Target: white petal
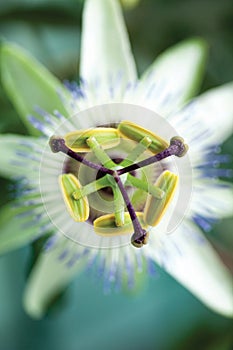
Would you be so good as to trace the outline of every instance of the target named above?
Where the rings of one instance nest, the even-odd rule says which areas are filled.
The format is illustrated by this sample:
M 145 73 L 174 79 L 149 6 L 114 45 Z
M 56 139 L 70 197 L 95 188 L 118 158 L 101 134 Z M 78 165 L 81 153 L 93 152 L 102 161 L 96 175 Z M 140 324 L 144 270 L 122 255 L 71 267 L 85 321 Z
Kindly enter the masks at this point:
M 233 83 L 229 83 L 217 88 L 211 90 L 201 96 L 197 100 L 202 118 L 207 128 L 209 128 L 211 132 L 211 139 L 213 139 L 214 143 L 220 143 L 226 139 L 232 134 L 233 130 Z
M 233 282 L 231 274 L 223 264 L 219 257 L 210 244 L 196 227 L 192 223 L 184 222 L 174 233 L 167 235 L 160 232 L 154 232 L 151 244 L 149 243 L 147 248 L 150 256 L 170 274 L 186 288 L 210 308 L 219 313 L 226 316 L 233 316 Z
M 219 219 L 218 218 L 228 217 L 233 215 L 233 188 L 232 184 L 221 181 L 208 179 L 196 182 L 193 192 L 190 206 L 194 215 L 196 213 L 202 216 L 207 217 Z
M 101 83 L 104 81 L 109 82 L 112 77 L 122 75 L 122 83 L 127 83 L 136 79 L 136 72 L 135 63 L 132 55 L 127 32 L 119 5 L 117 0 L 112 0 L 104 1 L 102 0 L 87 0 L 85 3 L 83 18 L 83 30 L 81 46 L 80 71 L 80 76 L 89 83 L 95 83 L 100 78 Z
M 206 44 L 200 39 L 191 39 L 178 44 L 167 50 L 158 57 L 152 65 L 141 78 L 140 90 L 141 92 L 143 104 L 155 110 L 159 114 L 164 116 L 176 111 L 180 107 L 191 97 L 197 92 L 202 79 L 203 71 L 206 55 Z
M 40 142 L 37 138 L 26 136 L 22 136 L 10 134 L 0 135 L 0 175 L 6 177 L 13 177 L 24 176 L 31 179 L 37 175 L 38 178 L 38 172 L 39 168 L 38 165 L 40 161 L 40 156 L 35 150 L 40 150 Z
M 38 198 L 39 194 L 39 189 L 35 191 L 38 197 L 30 198 L 30 194 L 21 201 L 17 200 L 8 204 L 0 209 L 0 215 L 0 254 L 4 254 L 8 252 L 19 248 L 35 240 L 40 237 L 44 234 L 51 231 L 51 226 L 48 218 L 42 206 L 41 198 Z
M 221 144 L 225 140 L 232 134 L 233 128 L 233 83 L 229 83 L 220 87 L 212 89 L 198 97 L 190 104 L 177 114 L 171 117 L 170 122 L 176 127 L 180 134 L 184 136 L 189 144 L 191 153 L 208 146 Z

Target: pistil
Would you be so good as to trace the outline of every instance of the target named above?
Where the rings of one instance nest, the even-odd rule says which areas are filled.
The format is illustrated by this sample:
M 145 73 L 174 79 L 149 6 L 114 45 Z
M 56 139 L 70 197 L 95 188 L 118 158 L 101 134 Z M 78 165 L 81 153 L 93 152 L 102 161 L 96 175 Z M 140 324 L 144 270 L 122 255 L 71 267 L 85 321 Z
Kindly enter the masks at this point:
M 102 165 L 94 163 L 86 159 L 77 153 L 76 153 L 66 146 L 65 141 L 64 139 L 58 136 L 52 136 L 50 139 L 49 144 L 51 149 L 53 153 L 56 153 L 61 152 L 68 155 L 68 156 L 85 165 L 98 171 L 100 171 L 105 174 L 113 175 L 114 171 L 111 170 L 107 168 Z
M 140 188 L 147 192 L 156 200 L 162 200 L 166 192 L 157 185 L 153 185 L 145 183 L 140 179 L 138 179 L 129 173 L 137 169 L 142 168 L 171 156 L 183 157 L 189 148 L 181 137 L 176 136 L 171 139 L 169 147 L 158 153 L 150 157 L 139 162 L 135 162 L 138 157 L 152 144 L 152 140 L 149 136 L 144 136 L 139 143 L 128 156 L 126 159 L 121 162 L 120 166 L 117 166 L 104 150 L 95 137 L 93 136 L 88 137 L 85 142 L 90 148 L 99 160 L 101 164 L 97 164 L 88 160 L 68 147 L 64 139 L 58 136 L 51 136 L 49 143 L 51 149 L 53 153 L 61 152 L 67 155 L 77 161 L 103 174 L 103 177 L 82 188 L 78 186 L 72 190 L 70 197 L 68 195 L 69 204 L 75 205 L 73 201 L 79 201 L 89 194 L 109 185 L 112 187 L 115 201 L 115 220 L 116 226 L 124 226 L 124 201 L 127 208 L 134 230 L 131 240 L 132 245 L 136 247 L 141 247 L 147 243 L 149 234 L 141 225 L 124 185 L 129 183 L 135 187 Z M 126 122 L 121 125 L 125 133 L 129 132 L 129 127 L 135 127 L 137 132 L 142 132 L 140 127 L 131 125 L 126 128 Z M 158 139 L 152 135 L 154 148 Z M 83 219 L 80 215 L 77 217 Z M 123 173 L 126 175 L 122 177 Z M 73 178 L 70 179 L 74 182 Z
M 170 144 L 168 148 L 167 148 L 161 152 L 140 162 L 136 163 L 133 164 L 118 170 L 118 175 L 121 175 L 138 169 L 149 165 L 160 161 L 164 159 L 173 155 L 180 157 L 184 156 L 188 150 L 188 147 L 184 142 L 183 138 L 176 136 L 170 140 Z

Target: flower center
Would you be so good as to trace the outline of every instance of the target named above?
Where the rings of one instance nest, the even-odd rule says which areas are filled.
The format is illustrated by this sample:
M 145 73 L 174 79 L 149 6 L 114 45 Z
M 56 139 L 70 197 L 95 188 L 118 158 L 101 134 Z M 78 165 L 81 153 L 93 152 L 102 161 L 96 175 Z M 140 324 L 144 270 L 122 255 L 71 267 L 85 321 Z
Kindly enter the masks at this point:
M 181 157 L 187 152 L 187 146 L 180 137 L 173 137 L 169 145 L 162 138 L 138 125 L 128 121 L 123 121 L 111 127 L 98 127 L 93 129 L 79 130 L 69 133 L 62 137 L 53 136 L 50 140 L 50 146 L 53 153 L 62 152 L 69 157 L 65 163 L 64 172 L 59 178 L 60 188 L 68 211 L 73 220 L 79 222 L 88 221 L 92 223 L 96 234 L 104 237 L 131 234 L 131 243 L 138 248 L 147 243 L 149 228 L 158 224 L 172 199 L 177 185 L 178 175 L 160 165 L 164 159 L 173 155 Z

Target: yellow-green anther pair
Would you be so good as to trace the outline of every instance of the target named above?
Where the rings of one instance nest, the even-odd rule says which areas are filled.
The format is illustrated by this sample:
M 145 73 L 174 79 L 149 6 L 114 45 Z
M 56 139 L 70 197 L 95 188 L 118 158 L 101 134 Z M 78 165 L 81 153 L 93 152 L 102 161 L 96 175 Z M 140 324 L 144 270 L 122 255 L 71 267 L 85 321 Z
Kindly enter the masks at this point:
M 147 229 L 149 225 L 155 227 L 160 221 L 165 213 L 167 208 L 173 197 L 178 183 L 178 176 L 170 171 L 164 171 L 160 176 L 154 185 L 156 189 L 160 190 L 163 195 L 159 200 L 158 196 L 149 195 L 147 199 L 145 208 L 143 212 L 135 212 L 143 229 Z M 116 219 L 114 214 L 105 215 L 100 217 L 94 221 L 94 228 L 96 233 L 104 236 L 108 236 L 124 234 L 128 234 L 132 233 L 133 227 L 128 213 L 124 213 L 124 225 L 118 226 L 116 224 Z
M 74 151 L 77 152 L 89 152 L 92 150 L 89 146 L 87 142 L 87 140 L 91 138 L 91 137 L 95 137 L 95 138 L 101 146 L 105 149 L 111 148 L 118 145 L 120 141 L 120 135 L 118 130 L 114 128 L 94 128 L 96 129 L 81 130 L 77 130 L 73 132 L 68 133 L 65 137 L 65 141 L 66 145 Z
M 111 184 L 107 182 L 107 176 L 87 185 L 82 188 L 77 178 L 72 174 L 64 174 L 60 176 L 60 185 L 67 208 L 70 214 L 74 220 L 79 222 L 86 221 L 89 216 L 89 209 L 88 200 L 86 196 L 87 195 Z M 143 219 L 146 224 L 151 226 L 155 226 L 159 223 L 174 195 L 178 180 L 178 176 L 169 171 L 165 171 L 160 176 L 154 185 L 149 185 L 148 192 L 153 194 L 148 196 L 145 207 Z M 115 213 L 111 215 L 111 220 L 114 218 L 115 227 L 111 221 L 111 226 L 117 228 L 119 234 L 122 227 L 122 234 L 125 234 L 125 226 L 129 223 L 125 223 L 125 219 L 124 204 L 121 194 L 116 187 L 112 186 L 114 195 Z M 101 222 L 105 227 L 105 219 L 109 221 L 109 216 L 102 216 L 103 220 L 98 221 L 98 227 L 101 226 Z M 140 181 L 140 180 L 133 177 L 135 182 Z
M 118 125 L 118 129 L 123 136 L 132 140 L 139 142 L 146 137 L 148 137 L 151 141 L 151 143 L 148 148 L 151 152 L 156 153 L 158 153 L 162 151 L 168 147 L 168 143 L 164 140 L 155 134 L 141 127 L 136 124 L 129 121 L 123 121 Z
M 87 197 L 83 197 L 78 200 L 73 199 L 73 194 L 77 189 L 81 188 L 81 185 L 78 179 L 72 174 L 64 174 L 59 177 L 59 179 L 60 187 L 62 191 L 64 201 L 66 205 L 68 211 L 71 216 L 75 221 L 79 222 L 83 222 L 87 220 L 89 216 L 89 206 Z
M 82 222 L 87 220 L 89 216 L 89 208 L 87 196 L 99 190 L 107 187 L 111 187 L 113 191 L 115 211 L 115 222 L 116 226 L 124 226 L 124 214 L 125 206 L 124 201 L 120 192 L 116 185 L 111 183 L 109 180 L 109 176 L 107 175 L 82 187 L 80 183 L 76 177 L 72 174 L 64 174 L 59 177 L 60 185 L 66 206 L 71 216 L 74 220 L 78 222 Z

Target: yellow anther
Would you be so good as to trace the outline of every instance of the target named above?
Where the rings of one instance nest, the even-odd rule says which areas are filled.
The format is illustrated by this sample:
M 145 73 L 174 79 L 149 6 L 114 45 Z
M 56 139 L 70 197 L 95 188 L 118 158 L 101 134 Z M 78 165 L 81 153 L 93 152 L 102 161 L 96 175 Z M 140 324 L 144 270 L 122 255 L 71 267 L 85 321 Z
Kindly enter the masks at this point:
M 128 212 L 124 212 L 124 225 L 122 226 L 117 226 L 115 220 L 115 216 L 114 214 L 110 214 L 104 215 L 100 217 L 94 221 L 94 229 L 97 234 L 103 236 L 107 236 L 112 237 L 110 236 L 125 235 L 132 234 L 134 231 L 133 225 L 130 216 Z M 140 223 L 145 230 L 149 226 L 145 224 L 145 223 L 143 219 L 143 213 L 141 212 L 136 212 L 137 217 Z
M 145 141 L 148 142 L 148 148 L 151 152 L 156 153 L 158 153 L 162 151 L 168 147 L 168 143 L 160 137 L 146 129 L 143 128 L 129 121 L 123 121 L 118 125 L 118 129 L 123 136 L 133 140 L 137 142 L 139 142 L 146 137 L 149 138 Z M 152 143 L 149 145 L 150 141 Z
M 162 199 L 158 199 L 155 197 L 150 195 L 147 199 L 145 208 L 144 213 L 144 220 L 148 225 L 152 226 L 156 226 L 162 218 L 166 210 L 174 195 L 178 182 L 178 176 L 170 171 L 166 170 L 160 175 L 155 184 L 159 188 L 165 193 Z
M 82 222 L 87 220 L 89 216 L 89 206 L 87 197 L 83 197 L 77 200 L 75 199 L 73 195 L 76 190 L 81 188 L 81 185 L 78 179 L 72 174 L 64 174 L 59 176 L 59 182 L 65 204 L 69 213 L 74 220 L 78 222 Z
M 114 147 L 118 145 L 120 141 L 120 135 L 118 130 L 114 128 L 94 128 L 96 129 L 78 130 L 69 133 L 65 135 L 65 141 L 66 145 L 74 151 L 77 152 L 90 152 L 91 150 L 87 142 L 88 138 L 94 137 L 98 143 L 102 146 L 103 149 L 106 149 Z

